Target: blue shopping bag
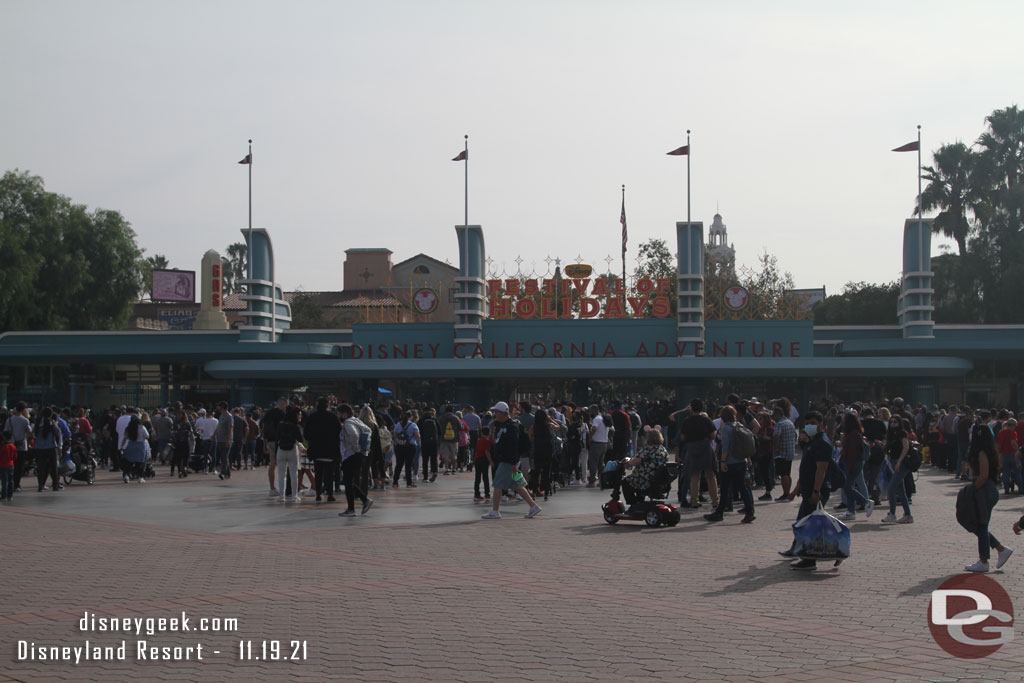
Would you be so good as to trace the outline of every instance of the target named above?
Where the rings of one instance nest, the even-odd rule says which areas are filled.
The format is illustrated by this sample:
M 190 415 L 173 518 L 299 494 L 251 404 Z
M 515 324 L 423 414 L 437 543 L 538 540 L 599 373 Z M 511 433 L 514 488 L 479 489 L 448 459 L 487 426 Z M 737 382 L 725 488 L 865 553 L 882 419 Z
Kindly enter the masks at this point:
M 802 559 L 809 559 L 813 560 L 828 559 L 842 560 L 850 557 L 851 545 L 851 537 L 849 527 L 835 517 L 826 512 L 819 502 L 817 509 L 793 524 L 794 540 L 793 553 Z

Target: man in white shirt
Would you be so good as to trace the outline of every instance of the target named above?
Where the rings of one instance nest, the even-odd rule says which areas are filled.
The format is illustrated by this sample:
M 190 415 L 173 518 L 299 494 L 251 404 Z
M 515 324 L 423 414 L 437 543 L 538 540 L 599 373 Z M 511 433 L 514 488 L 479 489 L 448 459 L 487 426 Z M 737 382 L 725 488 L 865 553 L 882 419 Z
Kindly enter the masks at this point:
M 604 464 L 604 456 L 608 446 L 608 428 L 600 412 L 599 406 L 591 406 L 591 412 L 594 416 L 590 430 L 590 440 L 588 458 L 588 479 L 587 488 L 594 488 L 597 475 Z
M 200 409 L 198 412 L 199 417 L 196 421 L 196 428 L 199 433 L 202 446 L 201 453 L 207 457 L 206 471 L 209 471 L 216 464 L 212 462 L 212 454 L 215 453 L 214 447 L 216 431 L 218 426 L 218 419 L 208 416 L 205 409 Z

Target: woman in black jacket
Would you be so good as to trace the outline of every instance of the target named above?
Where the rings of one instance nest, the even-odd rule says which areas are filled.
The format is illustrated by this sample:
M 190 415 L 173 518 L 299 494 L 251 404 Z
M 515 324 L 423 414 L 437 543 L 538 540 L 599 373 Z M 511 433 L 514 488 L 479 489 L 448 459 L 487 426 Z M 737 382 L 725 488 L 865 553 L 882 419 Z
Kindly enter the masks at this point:
M 988 529 L 992 511 L 999 499 L 998 483 L 1000 475 L 1000 460 L 993 435 L 988 426 L 984 424 L 975 424 L 973 428 L 967 461 L 973 476 L 978 510 L 978 526 L 977 530 L 979 561 L 965 566 L 966 571 L 981 573 L 989 571 L 990 549 L 994 549 L 999 553 L 995 568 L 1001 568 L 1009 558 L 1013 551 L 1001 545 Z

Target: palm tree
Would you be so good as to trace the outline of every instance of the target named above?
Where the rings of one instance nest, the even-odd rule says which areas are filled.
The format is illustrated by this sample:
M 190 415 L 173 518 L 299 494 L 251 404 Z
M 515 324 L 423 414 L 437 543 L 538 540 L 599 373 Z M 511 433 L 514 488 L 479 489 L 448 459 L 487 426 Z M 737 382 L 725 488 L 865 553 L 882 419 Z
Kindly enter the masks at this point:
M 140 298 L 151 295 L 152 289 L 152 270 L 164 270 L 168 268 L 169 264 L 167 259 L 164 255 L 158 254 L 144 258 L 142 267 L 143 275 L 143 287 L 140 293 Z
M 224 268 L 223 286 L 225 294 L 241 292 L 243 289 L 239 282 L 247 277 L 247 247 L 245 243 L 233 243 L 226 248 L 227 257 L 222 259 Z
M 923 176 L 929 183 L 922 193 L 922 211 L 941 209 L 932 222 L 932 229 L 935 234 L 941 233 L 956 241 L 961 257 L 967 252 L 967 239 L 971 231 L 968 212 L 973 212 L 981 200 L 977 169 L 978 164 L 977 155 L 961 141 L 941 146 L 933 155 L 934 166 L 923 167 Z
M 1012 106 L 994 112 L 985 119 L 990 129 L 979 137 L 977 143 L 982 149 L 981 155 L 988 163 L 988 168 L 992 173 L 991 181 L 997 190 L 1013 190 L 1024 174 L 1024 111 Z

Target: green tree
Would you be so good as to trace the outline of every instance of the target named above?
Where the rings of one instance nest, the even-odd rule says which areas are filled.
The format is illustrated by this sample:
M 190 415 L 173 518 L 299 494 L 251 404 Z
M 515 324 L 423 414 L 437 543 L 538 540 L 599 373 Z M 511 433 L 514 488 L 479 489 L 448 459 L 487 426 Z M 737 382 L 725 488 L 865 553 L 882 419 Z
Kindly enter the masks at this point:
M 840 294 L 830 296 L 814 307 L 814 322 L 818 325 L 895 325 L 897 321 L 897 310 L 900 284 L 898 280 L 880 285 L 863 282 L 848 282 Z
M 339 319 L 328 317 L 324 308 L 312 294 L 298 290 L 292 296 L 290 303 L 292 321 L 291 322 L 291 329 L 328 329 L 341 327 L 343 322 Z
M 0 330 L 96 330 L 121 328 L 128 318 L 142 286 L 145 265 L 131 226 L 118 212 L 100 209 L 89 212 L 85 206 L 74 204 L 66 197 L 46 191 L 42 179 L 27 172 L 9 171 L 0 178 L 0 268 L 4 276 L 4 286 L 0 288 Z
M 935 234 L 941 233 L 956 241 L 960 256 L 966 255 L 968 235 L 972 232 L 968 216 L 982 200 L 976 169 L 978 165 L 977 155 L 961 142 L 941 146 L 933 155 L 933 165 L 923 167 L 923 176 L 929 183 L 922 193 L 922 210 L 928 211 L 938 208 L 939 212 L 932 220 L 932 229 Z
M 638 249 L 638 264 L 634 271 L 634 277 L 638 279 L 646 277 L 651 279 L 666 278 L 676 279 L 677 273 L 677 266 L 665 240 L 652 238 L 641 244 Z
M 228 246 L 226 250 L 227 257 L 222 257 L 224 275 L 223 280 L 224 294 L 241 293 L 245 288 L 239 282 L 246 279 L 248 266 L 247 255 L 247 247 L 245 243 L 239 242 Z
M 152 290 L 152 274 L 153 270 L 164 270 L 168 268 L 169 264 L 167 258 L 160 254 L 156 254 L 145 258 L 143 264 L 143 276 L 144 282 L 141 297 L 151 296 Z

